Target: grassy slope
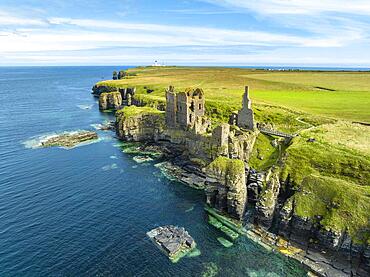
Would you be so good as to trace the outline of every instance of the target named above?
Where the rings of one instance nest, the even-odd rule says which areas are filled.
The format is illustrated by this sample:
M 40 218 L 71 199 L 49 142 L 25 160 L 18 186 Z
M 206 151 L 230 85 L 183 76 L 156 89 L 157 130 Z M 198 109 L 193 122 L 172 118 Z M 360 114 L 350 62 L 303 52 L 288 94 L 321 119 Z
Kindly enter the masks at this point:
M 123 109 L 117 111 L 116 114 L 117 115 L 121 115 L 127 118 L 134 116 L 136 116 L 142 114 L 164 114 L 164 112 L 162 112 L 154 108 L 148 107 L 143 107 L 129 106 L 131 107 L 126 107 Z
M 232 110 L 240 108 L 244 85 L 250 85 L 255 117 L 256 121 L 271 123 L 279 130 L 293 133 L 313 126 L 319 126 L 302 132 L 283 153 L 285 163 L 282 172 L 282 179 L 289 175 L 298 190 L 295 196 L 298 215 L 315 218 L 318 214 L 323 216 L 322 224 L 329 228 L 340 230 L 347 228 L 352 236 L 363 242 L 364 228 L 369 228 L 368 218 L 370 167 L 369 127 L 353 124 L 349 121 L 370 122 L 370 73 L 332 72 L 273 72 L 245 69 L 217 68 L 188 68 L 178 67 L 152 68 L 130 69 L 130 73 L 137 75 L 124 80 L 101 82 L 114 86 L 137 86 L 138 97 L 146 103 L 164 102 L 164 89 L 170 84 L 180 90 L 189 87 L 202 87 L 206 94 L 206 111 L 214 120 L 225 121 Z M 260 134 L 250 161 L 251 165 L 260 170 L 265 170 L 275 162 L 279 153 L 270 144 L 271 138 Z M 306 141 L 311 137 L 317 139 L 313 144 Z M 147 88 L 154 89 L 151 94 L 146 93 Z M 258 155 L 263 156 L 263 160 L 258 159 Z
M 296 204 L 295 211 L 296 214 L 303 217 L 318 218 L 319 215 L 323 218 L 320 223 L 328 229 L 339 231 L 347 231 L 351 237 L 353 237 L 355 242 L 359 243 L 368 242 L 370 233 L 369 222 L 370 200 L 369 202 L 370 186 L 363 187 L 359 187 L 355 184 L 349 182 L 345 182 L 337 179 L 319 176 L 310 176 L 305 178 L 302 184 L 302 190 L 294 195 Z M 356 208 L 353 207 L 355 204 Z
M 253 168 L 261 170 L 266 170 L 276 163 L 279 157 L 279 149 L 272 146 L 271 142 L 275 139 L 274 138 L 270 136 L 262 134 L 259 134 L 256 140 L 255 145 L 253 149 L 252 154 L 249 160 L 249 165 Z

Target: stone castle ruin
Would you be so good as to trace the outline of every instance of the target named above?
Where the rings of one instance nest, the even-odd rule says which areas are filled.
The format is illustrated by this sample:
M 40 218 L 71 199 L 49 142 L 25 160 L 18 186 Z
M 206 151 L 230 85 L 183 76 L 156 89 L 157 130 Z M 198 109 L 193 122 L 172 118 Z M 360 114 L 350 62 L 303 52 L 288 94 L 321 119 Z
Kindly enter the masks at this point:
M 245 92 L 243 96 L 243 105 L 241 110 L 239 110 L 238 115 L 237 123 L 238 127 L 243 128 L 250 130 L 254 130 L 254 120 L 253 111 L 251 107 L 251 101 L 249 97 L 249 88 L 247 85 L 245 88 Z
M 188 154 L 193 157 L 198 157 L 208 160 L 212 160 L 219 156 L 223 156 L 234 159 L 248 160 L 252 150 L 257 133 L 254 128 L 253 116 L 253 112 L 251 108 L 251 102 L 248 96 L 248 87 L 246 87 L 243 99 L 243 107 L 236 116 L 235 124 L 231 124 L 224 123 L 212 128 L 211 123 L 205 114 L 205 96 L 203 90 L 199 88 L 193 89 L 187 89 L 181 92 L 176 92 L 174 87 L 170 86 L 166 91 L 165 129 L 163 133 L 166 138 L 173 140 L 175 135 L 180 133 L 175 131 L 183 131 L 183 136 L 176 139 L 186 146 Z M 230 126 L 235 125 L 235 127 Z
M 118 137 L 128 141 L 153 141 L 164 147 L 168 147 L 169 152 L 180 153 L 187 162 L 196 160 L 202 164 L 213 164 L 212 168 L 205 173 L 200 169 L 187 175 L 183 173 L 179 178 L 192 186 L 207 188 L 207 195 L 209 204 L 219 210 L 226 212 L 237 220 L 242 218 L 247 198 L 247 191 L 245 171 L 245 162 L 249 160 L 259 131 L 254 129 L 253 114 L 251 107 L 251 102 L 248 96 L 248 87 L 246 87 L 243 99 L 243 108 L 235 116 L 234 124 L 223 123 L 212 127 L 210 121 L 205 114 L 205 94 L 201 88 L 189 88 L 182 91 L 176 91 L 174 86 L 169 86 L 166 90 L 166 105 L 164 117 L 162 113 L 142 114 L 129 118 L 118 115 L 116 123 Z M 127 91 L 120 90 L 123 99 Z M 190 162 L 192 169 L 195 165 Z
M 251 103 L 252 103 L 249 97 L 249 88 L 247 85 L 245 88 L 245 92 L 243 96 L 243 98 L 242 109 L 237 112 L 232 113 L 229 120 L 230 125 L 236 125 L 241 128 L 249 130 L 254 130 L 255 126 L 254 121 L 253 111 L 251 107 Z
M 203 90 L 198 88 L 196 89 L 187 89 L 183 92 L 176 92 L 174 87 L 170 86 L 166 91 L 166 124 L 167 128 L 177 128 L 185 130 L 193 129 L 197 133 L 204 133 L 210 125 L 210 123 L 205 116 L 205 99 Z

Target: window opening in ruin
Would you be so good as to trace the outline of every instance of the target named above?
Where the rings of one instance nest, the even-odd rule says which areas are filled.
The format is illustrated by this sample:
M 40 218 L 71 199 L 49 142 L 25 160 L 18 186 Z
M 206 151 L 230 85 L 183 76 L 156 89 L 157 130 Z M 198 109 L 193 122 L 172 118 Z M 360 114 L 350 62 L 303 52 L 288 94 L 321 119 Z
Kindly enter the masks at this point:
M 194 101 L 192 101 L 190 106 L 190 110 L 194 112 Z

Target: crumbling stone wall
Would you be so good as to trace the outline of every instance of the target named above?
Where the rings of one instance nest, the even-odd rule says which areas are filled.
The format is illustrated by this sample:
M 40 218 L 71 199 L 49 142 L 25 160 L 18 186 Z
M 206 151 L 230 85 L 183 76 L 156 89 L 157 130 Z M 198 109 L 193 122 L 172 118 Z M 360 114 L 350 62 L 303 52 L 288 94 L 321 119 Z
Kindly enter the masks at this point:
M 205 113 L 205 107 L 204 92 L 198 88 L 194 90 L 192 89 L 188 89 L 182 92 L 175 92 L 175 88 L 171 85 L 166 91 L 166 123 L 169 128 L 180 128 L 185 130 L 191 128 L 195 129 L 195 132 L 199 133 L 208 129 L 203 125 L 209 125 L 209 122 L 205 119 L 203 117 Z
M 170 128 L 175 128 L 177 124 L 177 119 L 176 115 L 177 111 L 177 97 L 173 86 L 170 86 L 166 91 L 166 126 Z
M 238 111 L 237 125 L 241 128 L 252 130 L 254 129 L 254 120 L 253 111 L 251 107 L 251 101 L 249 98 L 249 88 L 247 85 L 245 88 L 245 92 L 243 96 L 243 105 L 242 109 Z

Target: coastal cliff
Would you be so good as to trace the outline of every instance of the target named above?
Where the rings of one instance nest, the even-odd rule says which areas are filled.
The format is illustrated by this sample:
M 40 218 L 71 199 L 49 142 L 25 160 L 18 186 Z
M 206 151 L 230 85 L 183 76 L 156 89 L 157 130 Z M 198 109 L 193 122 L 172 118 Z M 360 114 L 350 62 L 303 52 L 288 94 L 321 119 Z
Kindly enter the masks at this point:
M 114 92 L 105 92 L 100 94 L 99 99 L 99 109 L 102 110 L 116 110 L 120 108 L 122 104 L 122 98 L 120 93 L 116 91 Z
M 322 133 L 317 129 L 310 134 L 302 134 L 295 136 L 274 131 L 266 135 L 264 131 L 275 128 L 266 116 L 266 122 L 259 122 L 262 130 L 256 129 L 247 88 L 243 100 L 243 108 L 237 113 L 232 114 L 229 123 L 211 122 L 206 118 L 204 94 L 201 89 L 187 89 L 182 92 L 175 92 L 175 88 L 171 87 L 166 90 L 166 103 L 159 106 L 154 102 L 149 105 L 167 111 L 164 113 L 150 107 L 125 107 L 116 113 L 116 132 L 120 139 L 154 144 L 165 152 L 168 159 L 167 170 L 175 174 L 178 180 L 193 187 L 204 189 L 210 206 L 234 219 L 243 220 L 246 204 L 252 216 L 247 220 L 269 232 L 275 233 L 300 246 L 304 251 L 307 259 L 316 260 L 319 254 L 322 267 L 331 265 L 341 273 L 365 276 L 369 269 L 369 239 L 368 216 L 369 204 L 366 197 L 368 189 L 367 183 L 369 163 L 367 159 L 339 150 L 327 142 L 319 142 L 312 138 Z M 232 181 L 228 164 L 239 161 L 243 167 L 236 182 Z M 138 105 L 148 105 L 147 100 L 156 97 L 140 94 L 132 98 L 132 103 Z M 324 154 L 330 147 L 330 157 Z M 279 133 L 287 137 L 279 139 Z M 354 207 L 353 201 L 359 204 Z M 322 251 L 330 253 L 326 255 Z
M 147 107 L 142 107 L 130 106 L 116 112 L 116 132 L 119 138 L 126 141 L 155 141 L 163 129 L 164 127 L 164 113 L 157 110 L 153 108 Z
M 100 85 L 97 84 L 92 87 L 92 93 L 95 97 L 99 97 L 100 95 L 100 94 L 108 92 L 113 92 L 117 91 L 117 88 L 112 86 Z
M 243 161 L 224 157 L 219 157 L 206 167 L 207 178 L 207 183 L 206 190 L 207 204 L 226 214 L 239 220 L 243 218 L 247 201 L 247 193 L 245 179 L 245 167 Z
M 266 178 L 266 182 L 265 189 L 258 199 L 256 206 L 256 220 L 259 225 L 265 227 L 263 228 L 269 229 L 272 225 L 274 217 L 280 189 L 279 170 L 276 168 L 272 168 L 268 173 Z

